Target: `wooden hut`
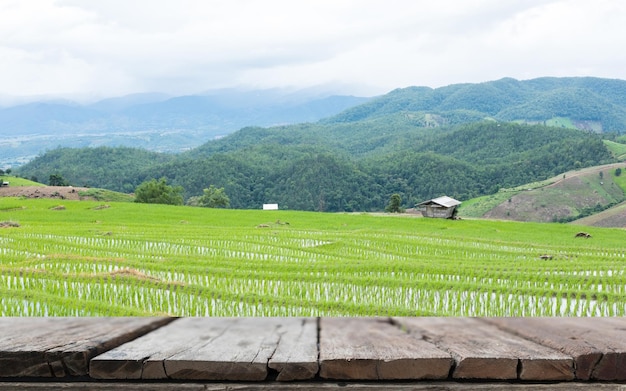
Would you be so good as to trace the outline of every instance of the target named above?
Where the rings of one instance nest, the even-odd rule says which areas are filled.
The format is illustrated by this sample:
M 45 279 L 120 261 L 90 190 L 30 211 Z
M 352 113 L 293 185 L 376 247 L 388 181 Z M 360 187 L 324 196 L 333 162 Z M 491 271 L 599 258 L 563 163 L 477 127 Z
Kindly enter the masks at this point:
M 461 202 L 448 196 L 443 196 L 433 199 L 417 204 L 417 206 L 422 213 L 423 217 L 440 218 L 453 218 L 457 207 Z

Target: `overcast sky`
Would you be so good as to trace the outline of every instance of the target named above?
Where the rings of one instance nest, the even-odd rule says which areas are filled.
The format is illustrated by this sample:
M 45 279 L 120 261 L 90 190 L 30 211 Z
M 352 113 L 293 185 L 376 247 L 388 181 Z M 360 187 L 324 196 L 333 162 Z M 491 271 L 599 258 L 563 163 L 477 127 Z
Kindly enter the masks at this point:
M 260 88 L 284 87 L 303 88 L 322 85 L 337 88 L 337 92 L 364 95 L 382 94 L 399 87 L 416 86 L 437 87 L 454 83 L 491 81 L 504 77 L 527 79 L 544 76 L 591 76 L 626 79 L 626 1 L 616 0 L 241 0 L 0 0 L 0 96 L 75 96 L 90 99 L 141 92 L 163 92 L 171 94 L 187 94 L 227 87 Z

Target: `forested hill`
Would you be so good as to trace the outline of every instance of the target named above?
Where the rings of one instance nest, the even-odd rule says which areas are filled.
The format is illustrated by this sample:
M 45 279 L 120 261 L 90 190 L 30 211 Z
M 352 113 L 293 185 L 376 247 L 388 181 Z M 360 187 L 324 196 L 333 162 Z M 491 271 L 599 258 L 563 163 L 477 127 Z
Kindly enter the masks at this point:
M 199 195 L 210 185 L 224 188 L 233 208 L 260 208 L 263 203 L 278 203 L 282 209 L 330 211 L 371 211 L 384 209 L 391 195 L 397 193 L 401 195 L 404 207 L 411 207 L 422 200 L 445 194 L 462 200 L 495 192 L 502 187 L 511 187 L 555 175 L 567 170 L 613 161 L 599 135 L 575 129 L 488 121 L 435 129 L 416 126 L 409 117 L 402 114 L 394 114 L 383 118 L 336 124 L 320 123 L 271 128 L 245 128 L 226 138 L 212 142 L 186 154 L 175 155 L 159 154 L 147 155 L 145 151 L 126 148 L 108 148 L 58 149 L 47 153 L 15 171 L 20 175 L 46 181 L 51 174 L 61 175 L 71 184 L 131 192 L 139 184 L 148 179 L 166 177 L 170 183 L 184 187 L 186 197 Z
M 393 113 L 404 112 L 410 115 L 424 126 L 438 126 L 470 122 L 480 119 L 491 118 L 502 121 L 513 121 L 572 127 L 597 131 L 626 131 L 626 81 L 620 80 L 587 77 L 581 78 L 551 78 L 547 77 L 523 81 L 507 78 L 495 81 L 476 84 L 457 84 L 434 89 L 425 87 L 413 87 L 398 89 L 358 106 L 349 109 L 323 121 L 327 123 L 351 122 L 386 116 Z

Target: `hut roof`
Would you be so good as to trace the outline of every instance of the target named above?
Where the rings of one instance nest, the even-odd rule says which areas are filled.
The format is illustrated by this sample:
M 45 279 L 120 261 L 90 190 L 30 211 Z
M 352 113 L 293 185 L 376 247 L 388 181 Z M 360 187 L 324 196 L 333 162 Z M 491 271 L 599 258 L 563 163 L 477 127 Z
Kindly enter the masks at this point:
M 461 204 L 461 202 L 457 200 L 447 196 L 443 196 L 441 197 L 435 198 L 418 204 L 418 206 L 423 206 L 435 204 L 439 205 L 443 207 L 447 207 L 447 208 L 456 206 Z

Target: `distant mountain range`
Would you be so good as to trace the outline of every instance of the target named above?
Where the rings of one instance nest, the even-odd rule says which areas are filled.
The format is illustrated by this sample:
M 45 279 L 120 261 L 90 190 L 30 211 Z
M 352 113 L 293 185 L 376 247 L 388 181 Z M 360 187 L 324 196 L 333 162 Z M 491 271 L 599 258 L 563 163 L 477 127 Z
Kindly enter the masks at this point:
M 61 175 L 73 185 L 131 192 L 143 181 L 165 177 L 172 183 L 184 187 L 186 199 L 200 194 L 211 185 L 225 188 L 233 208 L 257 208 L 264 203 L 276 203 L 287 209 L 331 211 L 382 211 L 393 193 L 400 194 L 404 206 L 410 207 L 426 199 L 447 195 L 463 201 L 554 176 L 567 171 L 614 162 L 624 155 L 625 137 L 602 132 L 626 129 L 622 91 L 626 82 L 591 78 L 552 79 L 546 78 L 520 82 L 510 79 L 486 83 L 457 85 L 440 88 L 407 88 L 394 91 L 315 122 L 267 127 L 249 126 L 176 155 L 129 148 L 62 148 L 52 150 L 14 171 L 19 175 L 44 181 L 52 175 Z M 195 99 L 180 98 L 151 103 L 150 108 L 168 102 L 169 108 L 191 123 Z M 245 101 L 222 103 L 233 109 L 233 115 L 252 111 Z M 555 213 L 549 218 L 570 218 Z
M 490 210 L 501 218 L 553 221 L 567 221 L 600 211 L 626 199 L 626 183 L 613 177 L 616 168 L 595 170 L 590 177 L 563 173 L 625 160 L 626 150 L 626 118 L 626 81 L 594 78 L 544 78 L 525 81 L 506 79 L 477 84 L 460 84 L 435 89 L 423 87 L 403 88 L 375 98 L 333 97 L 306 99 L 267 92 L 240 94 L 227 91 L 213 95 L 170 98 L 144 95 L 103 101 L 87 107 L 64 106 L 64 110 L 38 111 L 53 116 L 62 124 L 64 118 L 80 118 L 85 124 L 90 117 L 116 118 L 127 133 L 102 131 L 102 146 L 85 135 L 66 139 L 88 143 L 89 148 L 55 148 L 13 171 L 18 175 L 46 182 L 51 175 L 60 175 L 73 185 L 108 189 L 130 193 L 145 180 L 163 178 L 184 188 L 186 199 L 200 194 L 211 185 L 224 188 L 233 208 L 254 209 L 265 203 L 278 203 L 282 209 L 330 211 L 383 211 L 391 195 L 400 194 L 403 206 L 409 208 L 426 199 L 447 195 L 465 202 L 479 196 L 490 196 L 476 204 L 471 215 L 485 216 Z M 194 142 L 196 146 L 179 153 L 160 153 L 147 148 L 105 147 L 130 141 L 163 143 L 164 147 Z M 246 126 L 221 137 L 207 137 L 213 125 L 239 127 L 248 121 L 258 121 L 255 126 Z M 153 133 L 136 131 L 129 118 L 142 118 L 144 126 L 159 129 Z M 528 184 L 557 176 L 559 182 L 528 191 Z M 565 188 L 577 182 L 581 181 L 571 201 Z M 303 123 L 296 118 L 321 116 L 325 112 L 332 115 Z M 4 109 L 15 113 L 43 103 Z M 60 146 L 65 140 L 57 136 L 51 139 Z M 27 118 L 34 123 L 49 116 Z
M 242 91 L 230 89 L 210 91 L 202 95 L 172 97 L 162 94 L 139 94 L 107 99 L 87 105 L 64 101 L 43 101 L 0 108 L 0 167 L 17 166 L 52 148 L 70 147 L 126 146 L 161 152 L 179 152 L 192 149 L 210 140 L 219 138 L 248 126 L 267 127 L 300 123 L 341 124 L 363 121 L 385 123 L 385 117 L 403 115 L 408 126 L 420 128 L 443 127 L 489 119 L 494 120 L 581 129 L 598 132 L 626 132 L 626 81 L 588 77 L 576 78 L 545 78 L 521 81 L 509 78 L 477 84 L 457 84 L 439 88 L 417 87 L 401 88 L 375 98 L 330 95 L 308 90 L 292 92 L 281 90 Z
M 57 147 L 130 146 L 165 152 L 178 152 L 195 147 L 211 139 L 218 138 L 246 126 L 268 126 L 317 121 L 322 118 L 334 115 L 350 107 L 366 102 L 369 98 L 331 95 L 306 91 L 262 90 L 246 91 L 228 89 L 212 91 L 202 95 L 171 97 L 161 94 L 139 94 L 107 99 L 88 105 L 65 101 L 43 101 L 0 108 L 0 166 L 23 162 L 46 150 Z

